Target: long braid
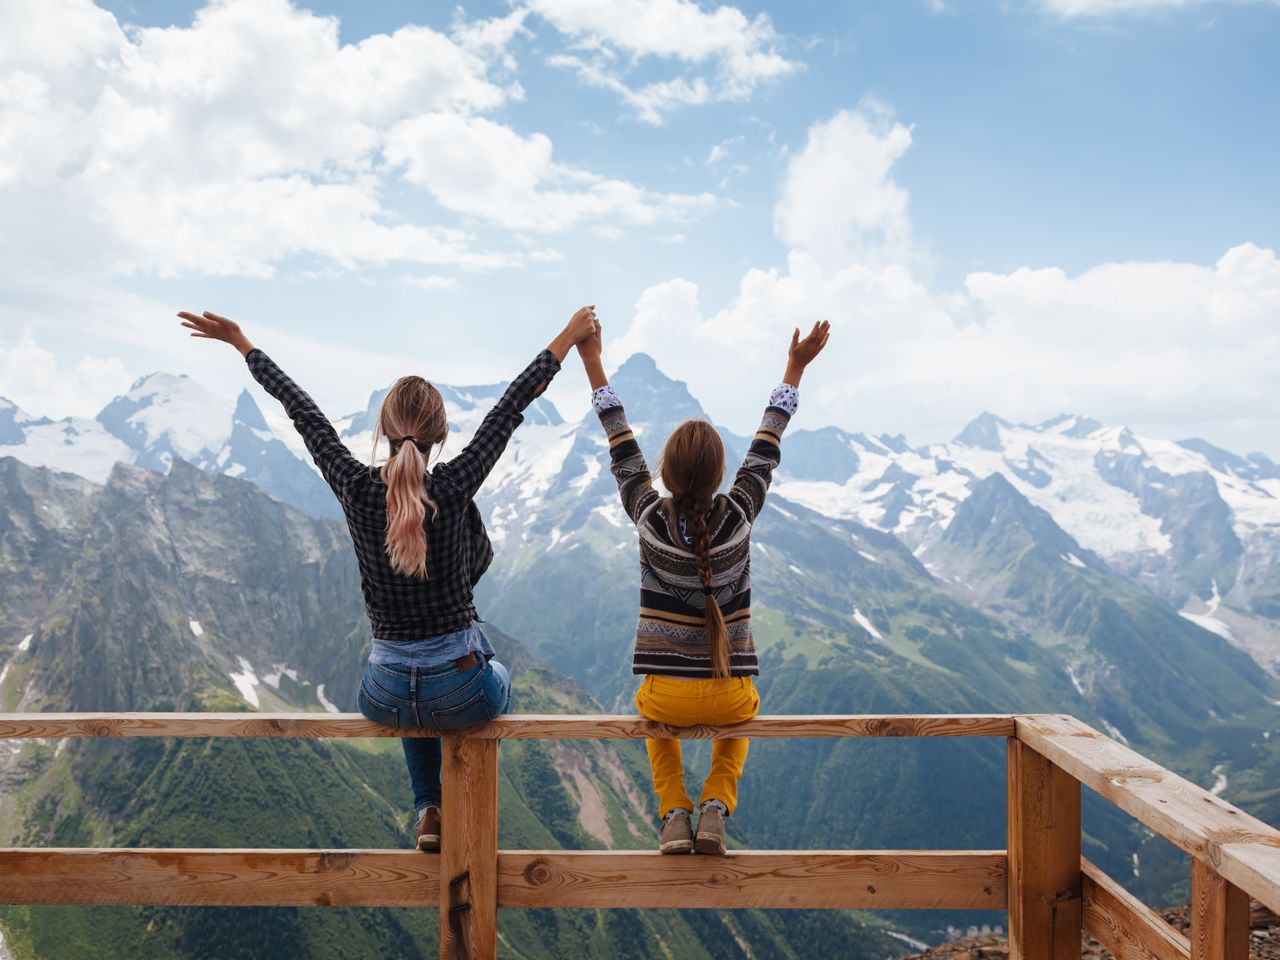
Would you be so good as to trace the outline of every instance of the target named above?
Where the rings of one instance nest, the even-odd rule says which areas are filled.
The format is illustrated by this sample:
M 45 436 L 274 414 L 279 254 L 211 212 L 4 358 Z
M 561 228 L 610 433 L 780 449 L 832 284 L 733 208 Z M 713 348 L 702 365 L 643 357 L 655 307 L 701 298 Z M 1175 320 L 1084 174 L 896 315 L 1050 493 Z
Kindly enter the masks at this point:
M 710 532 L 707 517 L 709 504 L 685 502 L 683 512 L 692 534 L 694 555 L 700 582 L 703 588 L 705 605 L 704 620 L 714 677 L 728 677 L 730 673 L 729 663 L 730 651 L 726 625 L 718 603 L 711 591 L 713 575 L 710 553 Z

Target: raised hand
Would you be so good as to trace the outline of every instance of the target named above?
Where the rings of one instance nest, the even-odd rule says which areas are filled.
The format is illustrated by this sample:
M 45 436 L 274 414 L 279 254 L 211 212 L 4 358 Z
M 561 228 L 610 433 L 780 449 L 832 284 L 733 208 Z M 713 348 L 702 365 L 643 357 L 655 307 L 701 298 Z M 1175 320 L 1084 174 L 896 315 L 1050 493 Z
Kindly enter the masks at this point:
M 562 363 L 570 350 L 594 333 L 597 327 L 594 305 L 583 307 L 576 311 L 559 335 L 549 344 L 548 348 Z
M 217 340 L 231 344 L 245 357 L 254 347 L 236 322 L 208 311 L 198 316 L 186 311 L 181 311 L 176 315 L 184 321 L 180 325 L 193 331 L 191 337 Z
M 576 344 L 581 359 L 586 363 L 591 360 L 599 361 L 602 354 L 602 323 L 597 319 L 595 323 L 595 331 Z
M 830 331 L 830 324 L 827 320 L 815 324 L 809 334 L 802 338 L 798 327 L 794 331 L 788 351 L 788 362 L 784 382 L 797 386 L 807 365 L 814 360 L 827 344 Z

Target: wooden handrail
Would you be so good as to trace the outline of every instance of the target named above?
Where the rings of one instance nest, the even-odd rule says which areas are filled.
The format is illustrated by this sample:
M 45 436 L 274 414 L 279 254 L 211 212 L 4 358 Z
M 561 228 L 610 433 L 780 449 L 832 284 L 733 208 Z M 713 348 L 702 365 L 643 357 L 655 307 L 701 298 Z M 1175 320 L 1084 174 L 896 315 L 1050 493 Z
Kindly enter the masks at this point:
M 1015 716 L 998 714 L 952 715 L 824 715 L 762 716 L 731 727 L 696 726 L 676 727 L 660 724 L 638 716 L 592 715 L 531 715 L 509 714 L 463 732 L 467 739 L 714 739 L 719 737 L 790 738 L 1013 736 L 1015 729 Z M 439 737 L 438 730 L 403 730 L 382 726 L 357 714 L 235 712 L 231 713 L 70 713 L 0 714 L 0 739 L 111 737 L 263 737 L 318 738 Z
M 1011 960 L 1077 960 L 1079 929 L 1088 929 L 1120 960 L 1246 960 L 1248 895 L 1280 912 L 1280 832 L 1068 715 L 949 715 L 765 716 L 731 727 L 672 728 L 633 716 L 573 715 L 506 715 L 480 727 L 442 734 L 386 728 L 355 714 L 211 713 L 0 714 L 0 739 L 118 737 L 260 737 L 331 738 L 441 736 L 444 749 L 444 846 L 439 857 L 398 850 L 296 850 L 0 849 L 0 903 L 25 903 L 454 907 L 441 910 L 441 957 L 489 958 L 495 956 L 498 907 L 1009 908 Z M 735 851 L 725 858 L 663 857 L 653 852 L 497 850 L 497 741 L 504 739 L 745 738 L 939 737 L 998 736 L 1008 738 L 1009 851 Z M 1192 935 L 1186 938 L 1080 855 L 1080 785 L 1089 786 L 1194 857 Z

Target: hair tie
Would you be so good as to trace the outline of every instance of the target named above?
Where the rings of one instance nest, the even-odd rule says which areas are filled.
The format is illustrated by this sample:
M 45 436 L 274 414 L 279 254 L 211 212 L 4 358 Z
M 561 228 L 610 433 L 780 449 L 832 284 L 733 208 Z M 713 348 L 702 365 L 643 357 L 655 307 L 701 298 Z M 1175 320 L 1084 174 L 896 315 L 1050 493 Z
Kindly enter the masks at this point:
M 711 596 L 714 591 L 712 587 L 708 586 L 703 586 L 702 589 L 704 596 Z
M 401 443 L 408 441 L 413 442 L 416 446 L 416 439 L 413 435 L 408 435 L 400 438 Z

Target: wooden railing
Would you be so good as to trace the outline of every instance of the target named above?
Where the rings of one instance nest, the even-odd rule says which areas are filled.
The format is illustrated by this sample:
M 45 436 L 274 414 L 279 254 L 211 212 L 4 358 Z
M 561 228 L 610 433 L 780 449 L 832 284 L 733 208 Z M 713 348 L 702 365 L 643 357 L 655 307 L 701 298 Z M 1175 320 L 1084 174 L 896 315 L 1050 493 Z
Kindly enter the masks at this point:
M 635 717 L 511 715 L 474 729 L 443 735 L 443 847 L 438 857 L 409 850 L 293 850 L 0 848 L 0 902 L 14 904 L 98 904 L 440 907 L 440 956 L 475 960 L 496 957 L 498 908 L 810 908 L 1007 909 L 1011 956 L 1017 960 L 1078 960 L 1084 928 L 1121 960 L 1246 960 L 1250 895 L 1280 912 L 1280 832 L 1067 715 L 764 716 L 731 728 L 671 728 Z M 664 857 L 649 851 L 498 850 L 498 749 L 499 739 L 714 738 L 724 736 L 771 738 L 994 736 L 1007 738 L 1007 850 L 731 851 L 727 857 Z M 1193 856 L 1191 937 L 1184 936 L 1081 856 L 1081 784 L 1088 786 Z M 398 737 L 406 734 L 349 714 L 54 714 L 0 715 L 0 739 L 102 737 Z

